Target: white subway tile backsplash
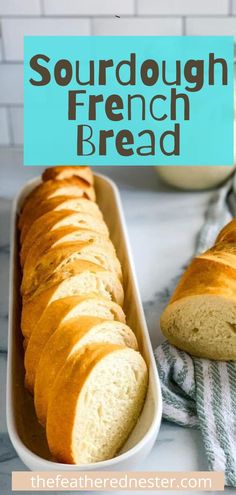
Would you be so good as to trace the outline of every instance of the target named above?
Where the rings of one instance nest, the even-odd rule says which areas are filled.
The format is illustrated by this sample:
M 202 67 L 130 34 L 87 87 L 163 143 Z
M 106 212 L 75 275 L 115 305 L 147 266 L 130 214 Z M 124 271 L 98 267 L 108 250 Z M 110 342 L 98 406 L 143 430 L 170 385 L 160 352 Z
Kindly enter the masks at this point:
M 182 35 L 182 22 L 181 18 L 142 18 L 134 17 L 136 18 L 97 18 L 93 19 L 93 27 L 92 29 L 93 35 L 115 35 L 119 36 L 126 35 Z
M 20 15 L 40 15 L 41 11 L 40 6 L 40 0 L 0 0 L 0 15 L 11 15 L 15 16 Z
M 186 34 L 189 35 L 231 35 L 236 37 L 236 17 L 230 16 L 232 17 L 209 17 L 203 18 L 205 17 L 197 18 L 199 17 L 186 18 Z
M 149 15 L 153 14 L 160 15 L 226 15 L 229 13 L 229 0 L 137 0 L 138 10 L 138 14 L 145 14 Z
M 23 107 L 11 107 L 10 110 L 11 127 L 13 135 L 13 141 L 14 145 L 19 145 L 23 144 Z
M 6 60 L 13 61 L 23 60 L 23 43 L 24 35 L 32 35 L 36 36 L 51 35 L 59 35 L 63 36 L 68 35 L 90 35 L 90 20 L 85 18 L 78 19 L 76 18 L 69 18 L 65 19 L 57 18 L 24 18 L 12 19 L 2 18 L 2 33 L 5 51 L 5 56 Z
M 43 0 L 44 8 L 44 13 L 47 15 L 111 15 L 130 15 L 134 14 L 134 7 L 135 0 L 88 0 L 84 1 L 72 0 Z
M 7 109 L 3 107 L 1 108 L 0 109 L 0 145 L 7 145 L 10 143 L 10 139 L 8 126 L 8 122 Z
M 23 64 L 6 64 L 2 63 L 4 64 L 0 64 L 0 104 L 23 104 Z

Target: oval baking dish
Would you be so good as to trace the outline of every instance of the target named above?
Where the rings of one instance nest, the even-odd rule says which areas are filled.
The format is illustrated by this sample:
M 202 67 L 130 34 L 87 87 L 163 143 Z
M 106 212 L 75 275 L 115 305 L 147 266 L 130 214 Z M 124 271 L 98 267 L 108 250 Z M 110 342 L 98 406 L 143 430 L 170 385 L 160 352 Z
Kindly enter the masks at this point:
M 101 175 L 95 174 L 95 186 L 98 204 L 102 211 L 123 269 L 125 292 L 125 300 L 124 307 L 127 317 L 127 322 L 136 334 L 141 351 L 149 367 L 149 385 L 144 408 L 137 424 L 121 451 L 116 457 L 106 461 L 87 465 L 74 465 L 58 463 L 52 460 L 47 446 L 46 437 L 43 429 L 38 422 L 34 410 L 33 399 L 24 387 L 24 372 L 22 338 L 20 330 L 20 315 L 21 307 L 19 287 L 20 272 L 18 256 L 17 229 L 17 217 L 23 200 L 40 181 L 40 178 L 26 183 L 13 203 L 11 233 L 9 319 L 8 356 L 7 381 L 7 419 L 8 431 L 13 445 L 22 461 L 29 469 L 40 471 L 63 470 L 67 471 L 90 470 L 127 470 L 132 469 L 148 455 L 156 439 L 160 426 L 162 410 L 161 390 L 148 332 L 141 303 L 136 280 L 118 189 L 112 181 Z

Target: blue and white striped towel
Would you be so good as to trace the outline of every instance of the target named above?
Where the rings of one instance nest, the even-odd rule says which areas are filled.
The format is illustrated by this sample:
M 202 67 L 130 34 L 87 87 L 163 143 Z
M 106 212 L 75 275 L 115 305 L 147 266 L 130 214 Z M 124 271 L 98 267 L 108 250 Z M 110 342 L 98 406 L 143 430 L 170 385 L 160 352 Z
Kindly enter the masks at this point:
M 179 350 L 166 341 L 154 351 L 161 382 L 163 398 L 163 418 L 183 426 L 200 428 L 208 461 L 209 470 L 224 471 L 225 475 L 225 484 L 229 486 L 236 486 L 236 362 L 225 363 L 192 357 L 185 352 Z M 198 236 L 194 255 L 205 250 L 214 243 L 217 233 L 232 217 L 236 217 L 236 175 L 213 194 L 206 213 L 205 222 Z M 171 293 L 177 281 L 175 280 L 167 292 Z

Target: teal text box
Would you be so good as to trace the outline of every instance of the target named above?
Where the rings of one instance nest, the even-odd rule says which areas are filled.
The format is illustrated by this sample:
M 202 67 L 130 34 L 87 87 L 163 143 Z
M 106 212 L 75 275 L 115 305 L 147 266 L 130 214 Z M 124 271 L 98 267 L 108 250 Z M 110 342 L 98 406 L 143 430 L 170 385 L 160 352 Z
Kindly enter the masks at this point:
M 63 165 L 67 164 L 104 165 L 233 165 L 233 159 L 233 37 L 227 37 L 105 37 L 79 37 L 31 36 L 25 38 L 24 69 L 24 165 Z M 134 85 L 120 85 L 115 76 L 114 67 L 108 68 L 106 75 L 106 85 L 99 85 L 97 66 L 100 60 L 112 59 L 115 67 L 122 60 L 130 60 L 131 54 L 136 54 L 136 80 Z M 106 116 L 104 102 L 97 105 L 96 121 L 89 120 L 89 97 L 101 94 L 104 100 L 112 94 L 119 95 L 124 103 L 121 121 L 110 121 Z M 160 149 L 160 138 L 164 132 L 173 130 L 176 123 L 180 126 L 180 143 L 179 154 L 167 156 Z M 202 75 L 203 87 L 198 91 L 187 91 L 186 86 L 193 88 L 195 83 L 190 82 L 184 72 L 185 64 L 190 60 L 202 60 L 204 69 Z M 92 127 L 93 134 L 91 138 L 96 151 L 91 155 L 78 155 L 78 127 L 82 125 Z M 41 86 L 32 85 L 30 80 L 39 81 L 41 77 L 30 65 L 31 58 L 38 54 L 44 54 L 50 61 L 40 61 L 50 75 L 50 80 L 48 84 Z M 177 105 L 176 120 L 170 119 L 170 103 L 171 89 L 176 89 L 177 94 L 186 94 L 190 104 L 190 120 L 184 120 L 183 103 L 180 99 Z M 134 137 L 134 144 L 126 147 L 133 150 L 132 156 L 122 156 L 116 149 L 115 138 L 118 132 L 125 129 L 129 130 Z M 139 69 L 148 58 L 158 63 L 159 73 L 157 82 L 150 86 L 144 84 Z M 68 85 L 61 86 L 55 81 L 54 72 L 55 65 L 62 59 L 68 60 L 72 68 L 72 78 Z M 214 54 L 215 58 L 224 59 L 227 63 L 228 80 L 226 85 L 222 85 L 222 64 L 215 64 L 215 85 L 209 84 L 209 54 Z M 76 107 L 76 120 L 68 120 L 68 93 L 75 90 L 86 91 L 77 95 L 79 106 Z M 137 137 L 144 130 L 150 130 L 155 136 L 155 154 L 143 156 L 137 155 L 137 148 L 149 146 L 150 138 L 145 135 Z M 93 85 L 80 85 L 76 79 L 76 61 L 79 61 L 81 80 L 85 82 L 89 77 L 89 61 L 95 61 L 95 81 Z M 166 100 L 157 99 L 156 108 L 158 115 L 166 113 L 167 118 L 161 121 L 154 120 L 149 111 L 149 103 L 155 95 L 164 95 Z M 108 139 L 106 156 L 99 154 L 100 130 L 114 131 L 114 138 Z M 176 79 L 176 60 L 181 63 L 181 81 L 179 85 L 166 85 L 162 77 L 162 63 L 166 63 L 166 76 L 169 82 Z M 132 114 L 129 119 L 127 102 L 128 96 L 137 95 L 144 96 L 146 107 L 144 119 L 141 110 L 141 97 L 132 108 Z M 129 66 L 123 66 L 121 73 L 123 80 L 129 76 Z M 167 151 L 174 148 L 170 136 L 165 140 Z M 84 143 L 84 153 L 91 153 L 91 145 Z

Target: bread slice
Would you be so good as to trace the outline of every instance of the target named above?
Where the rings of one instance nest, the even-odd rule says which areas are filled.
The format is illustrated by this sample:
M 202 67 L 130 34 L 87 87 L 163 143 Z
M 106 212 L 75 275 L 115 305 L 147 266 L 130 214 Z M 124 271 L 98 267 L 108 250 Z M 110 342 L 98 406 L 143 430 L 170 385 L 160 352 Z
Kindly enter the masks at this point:
M 64 196 L 70 197 L 72 196 L 80 198 L 86 198 L 92 201 L 95 201 L 95 193 L 94 189 L 85 182 L 75 177 L 76 178 L 66 179 L 63 181 L 58 180 L 52 181 L 43 182 L 32 191 L 26 198 L 21 209 L 20 220 L 19 228 L 21 228 L 23 221 L 30 213 L 33 209 L 35 211 L 39 209 L 42 203 L 51 199 Z
M 41 424 L 45 426 L 46 422 L 48 402 L 54 382 L 58 373 L 64 364 L 67 358 L 83 346 L 92 343 L 111 343 L 126 346 L 138 350 L 136 337 L 130 328 L 121 322 L 104 320 L 96 317 L 80 317 L 70 320 L 58 328 L 49 339 L 43 350 L 38 364 L 34 389 L 34 401 L 37 416 Z
M 23 204 L 22 209 L 22 215 L 26 215 L 32 209 L 38 208 L 43 201 L 59 196 L 71 196 L 84 197 L 93 201 L 95 201 L 95 193 L 94 188 L 89 185 L 84 181 L 76 177 L 66 179 L 62 180 L 50 180 L 41 183 L 35 188 L 31 192 L 26 198 Z
M 95 241 L 95 242 L 103 245 L 109 242 L 110 246 L 115 250 L 113 245 L 109 238 L 106 237 L 98 232 L 92 231 L 87 229 L 83 229 L 68 225 L 69 226 L 64 227 L 48 232 L 42 237 L 37 238 L 26 255 L 24 247 L 22 248 L 20 256 L 21 266 L 23 267 L 28 257 L 35 259 L 42 255 L 46 251 L 50 248 L 52 248 L 64 243 L 71 242 L 87 242 L 91 243 Z
M 42 179 L 43 181 L 52 180 L 61 180 L 76 176 L 82 179 L 88 183 L 88 184 L 93 185 L 94 181 L 93 175 L 91 170 L 90 167 L 86 166 L 70 166 L 66 165 L 68 166 L 57 166 L 46 168 L 42 175 Z
M 148 376 L 146 365 L 141 355 L 135 350 L 125 347 L 108 344 L 91 344 L 77 351 L 68 359 L 58 375 L 52 390 L 48 408 L 46 433 L 49 447 L 52 454 L 59 462 L 75 464 L 88 464 L 109 459 L 116 455 L 125 442 L 137 421 L 143 406 L 147 388 Z
M 39 238 L 44 236 L 47 232 L 59 229 L 60 228 L 68 226 L 73 226 L 77 228 L 80 228 L 94 231 L 104 235 L 105 237 L 109 237 L 108 229 L 104 221 L 89 214 L 75 212 L 68 210 L 63 210 L 59 211 L 49 212 L 39 218 L 33 223 L 26 236 L 22 235 L 20 236 L 20 240 L 22 244 L 22 248 L 26 255 L 31 245 Z
M 93 316 L 109 320 L 116 320 L 125 323 L 125 316 L 120 306 L 106 299 L 89 293 L 87 296 L 74 296 L 68 297 L 54 301 L 46 308 L 33 331 L 28 343 L 25 354 L 25 367 L 26 371 L 25 382 L 27 389 L 32 392 L 34 387 L 35 376 L 40 357 L 47 342 L 51 335 L 57 330 L 58 326 L 72 318 L 80 316 Z
M 63 272 L 68 270 L 68 264 L 78 260 L 85 260 L 99 265 L 106 269 L 116 273 L 116 274 L 121 281 L 122 277 L 122 272 L 120 263 L 114 252 L 114 248 L 110 247 L 110 244 L 104 241 L 104 245 L 94 242 L 90 243 L 80 242 L 66 243 L 49 250 L 37 260 L 28 257 L 27 262 L 24 267 L 23 277 L 21 287 L 21 292 L 23 295 L 32 294 L 41 285 L 48 282 L 53 275 L 57 272 Z
M 41 202 L 36 208 L 25 208 L 20 216 L 18 224 L 19 228 L 22 232 L 22 237 L 23 239 L 26 235 L 33 222 L 39 218 L 46 213 L 53 211 L 68 210 L 76 212 L 82 212 L 87 213 L 93 215 L 102 219 L 102 214 L 97 204 L 93 201 L 87 199 L 83 197 L 65 196 L 57 196 Z
M 180 281 L 168 305 L 161 316 L 161 330 L 171 343 L 195 356 L 205 357 L 210 359 L 225 360 L 236 360 L 236 268 L 223 263 L 222 261 L 210 259 L 206 257 L 198 257 L 192 262 Z
M 52 277 L 48 284 L 40 288 L 31 298 L 23 298 L 23 303 L 21 321 L 21 326 L 22 332 L 25 338 L 29 338 L 39 319 L 43 312 L 51 302 L 64 297 L 75 295 L 84 295 L 91 292 L 118 303 L 119 305 L 123 305 L 124 295 L 123 288 L 115 273 L 105 270 L 101 267 L 87 261 L 79 260 L 67 265 L 68 273 L 58 273 L 57 276 Z

